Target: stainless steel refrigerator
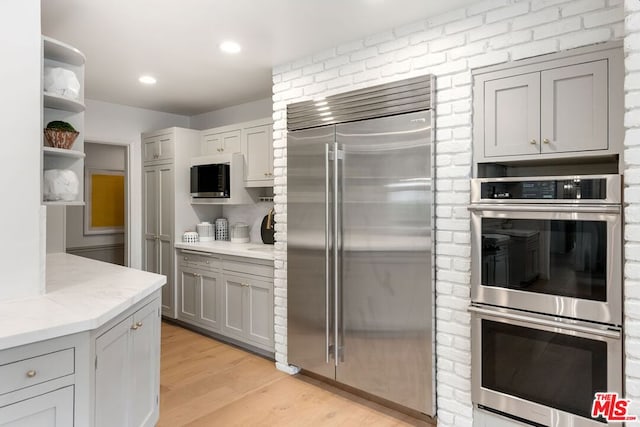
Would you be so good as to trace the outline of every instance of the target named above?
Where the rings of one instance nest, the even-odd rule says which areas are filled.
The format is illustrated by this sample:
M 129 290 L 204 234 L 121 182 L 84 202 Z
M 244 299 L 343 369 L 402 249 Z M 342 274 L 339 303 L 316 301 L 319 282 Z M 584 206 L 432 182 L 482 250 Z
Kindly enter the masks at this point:
M 434 415 L 434 374 L 432 254 L 432 116 L 429 110 L 290 131 L 287 137 L 288 295 L 288 362 L 300 368 L 422 413 Z

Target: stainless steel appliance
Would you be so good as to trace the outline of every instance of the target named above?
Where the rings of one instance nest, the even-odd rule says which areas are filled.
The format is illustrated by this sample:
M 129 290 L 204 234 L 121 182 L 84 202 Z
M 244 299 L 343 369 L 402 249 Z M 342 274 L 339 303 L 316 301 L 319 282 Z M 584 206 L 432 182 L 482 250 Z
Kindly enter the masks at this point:
M 592 403 L 596 392 L 616 392 L 622 397 L 622 333 L 619 327 L 498 308 L 476 305 L 470 308 L 472 316 L 472 398 L 481 408 L 537 425 L 560 427 L 567 426 L 577 427 L 602 426 L 605 420 L 591 418 Z
M 595 392 L 616 392 L 622 395 L 622 230 L 621 182 L 619 175 L 591 175 L 587 176 L 485 178 L 472 180 L 471 198 L 472 238 L 472 353 L 472 399 L 479 407 L 535 425 L 577 427 L 603 425 L 607 421 L 590 417 Z
M 472 220 L 472 301 L 481 303 L 616 325 L 622 325 L 622 251 L 621 184 L 619 175 L 592 176 L 473 179 L 472 184 L 472 204 L 470 208 Z M 508 241 L 502 254 L 496 254 L 495 240 Z
M 230 198 L 230 165 L 227 163 L 221 163 L 219 164 L 204 164 L 191 166 L 190 175 L 190 192 L 192 197 L 197 198 Z
M 429 77 L 412 81 L 417 89 L 398 94 L 406 85 L 396 82 L 391 87 L 373 88 L 349 96 L 342 95 L 302 106 L 311 110 L 330 111 L 331 116 L 317 116 L 309 111 L 312 120 L 305 121 L 299 106 L 290 106 L 288 117 L 288 227 L 288 362 L 307 371 L 331 379 L 394 403 L 433 416 L 435 409 L 434 400 L 432 246 L 432 157 L 430 103 L 416 104 L 422 111 L 369 119 L 367 113 L 360 110 L 365 103 L 376 113 L 402 113 L 393 97 L 409 97 L 430 90 Z M 330 121 L 339 121 L 347 117 L 357 121 L 326 126 L 299 128 L 324 123 L 321 117 L 330 117 Z M 388 109 L 377 105 L 376 97 L 394 105 Z M 347 113 L 350 107 L 346 104 L 361 106 Z

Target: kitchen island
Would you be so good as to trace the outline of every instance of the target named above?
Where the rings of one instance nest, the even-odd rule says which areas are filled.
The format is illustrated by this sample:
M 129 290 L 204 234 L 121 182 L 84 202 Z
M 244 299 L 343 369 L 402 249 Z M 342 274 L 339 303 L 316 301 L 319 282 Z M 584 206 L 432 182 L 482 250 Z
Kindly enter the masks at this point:
M 153 426 L 158 418 L 160 336 L 160 290 L 167 280 L 163 276 L 66 254 L 48 254 L 47 259 L 46 294 L 37 296 L 0 302 L 0 376 L 3 380 L 0 385 L 0 425 L 81 426 Z

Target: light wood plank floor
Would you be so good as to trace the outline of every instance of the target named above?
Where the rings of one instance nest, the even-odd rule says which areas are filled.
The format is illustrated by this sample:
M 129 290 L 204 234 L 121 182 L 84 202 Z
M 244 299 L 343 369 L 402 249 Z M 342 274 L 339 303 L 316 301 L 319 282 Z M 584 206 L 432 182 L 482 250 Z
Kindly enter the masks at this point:
M 157 427 L 200 426 L 365 426 L 370 427 L 397 426 L 432 426 L 428 423 L 413 418 L 302 375 L 291 376 L 277 370 L 271 361 L 169 323 L 162 322 L 160 419 Z

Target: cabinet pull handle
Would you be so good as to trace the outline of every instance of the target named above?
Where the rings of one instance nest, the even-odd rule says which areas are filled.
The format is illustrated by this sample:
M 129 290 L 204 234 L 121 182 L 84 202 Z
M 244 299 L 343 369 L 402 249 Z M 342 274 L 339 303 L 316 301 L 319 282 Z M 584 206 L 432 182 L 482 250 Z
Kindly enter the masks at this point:
M 550 142 L 550 140 L 546 138 L 543 140 L 544 145 L 545 144 L 549 144 Z
M 31 370 L 27 371 L 26 375 L 28 378 L 32 378 L 36 376 L 37 372 L 34 370 Z
M 535 139 L 532 139 L 530 142 L 530 144 L 534 145 L 538 143 L 537 142 Z

